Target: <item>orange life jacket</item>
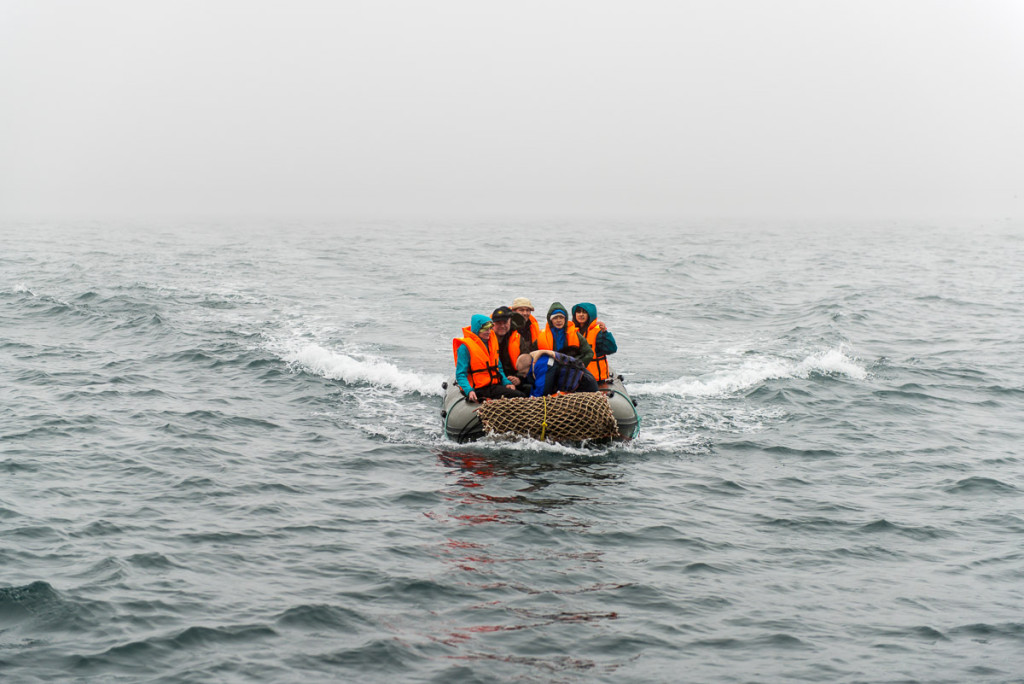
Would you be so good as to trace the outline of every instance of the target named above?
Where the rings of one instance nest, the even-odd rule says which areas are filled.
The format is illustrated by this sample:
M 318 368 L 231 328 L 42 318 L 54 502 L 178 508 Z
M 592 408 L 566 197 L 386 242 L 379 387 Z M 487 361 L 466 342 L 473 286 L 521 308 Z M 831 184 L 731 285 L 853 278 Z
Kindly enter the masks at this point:
M 540 335 L 540 328 L 536 318 L 532 315 L 529 316 L 530 332 L 530 339 L 535 342 L 537 341 Z
M 521 334 L 517 331 L 509 332 L 507 348 L 508 356 L 511 362 L 511 366 L 514 368 L 518 358 L 521 354 Z
M 529 346 L 523 344 L 523 338 L 520 332 L 516 330 L 512 330 L 509 334 L 509 341 L 507 348 L 512 367 L 514 367 L 519 355 L 532 351 Z M 536 343 L 540 334 L 540 329 L 535 317 L 531 315 L 529 318 L 531 345 Z
M 463 332 L 464 337 L 453 339 L 453 357 L 457 364 L 459 347 L 465 345 L 470 354 L 470 367 L 467 378 L 474 391 L 493 384 L 504 385 L 505 379 L 501 372 L 496 336 L 492 333 L 486 345 L 482 339 L 472 332 L 471 327 L 464 327 Z
M 550 324 L 540 333 L 537 339 L 539 350 L 550 350 L 555 351 L 553 337 Z M 579 340 L 577 336 L 577 329 L 574 323 L 568 321 L 565 326 L 566 336 L 566 348 L 565 353 L 574 354 L 574 352 L 566 351 L 571 347 L 579 348 Z
M 524 344 L 523 337 L 519 331 L 513 330 L 509 335 L 509 341 L 507 348 L 512 367 L 514 367 L 518 358 L 522 354 L 532 351 L 531 346 L 537 343 L 540 333 L 539 326 L 535 318 L 531 315 L 529 318 L 530 330 L 530 344 Z
M 609 377 L 607 355 L 597 355 L 597 347 L 596 342 L 598 334 L 600 330 L 599 326 L 591 323 L 586 331 L 585 336 L 587 340 L 594 352 L 595 356 L 593 360 L 587 368 L 598 382 L 605 380 Z

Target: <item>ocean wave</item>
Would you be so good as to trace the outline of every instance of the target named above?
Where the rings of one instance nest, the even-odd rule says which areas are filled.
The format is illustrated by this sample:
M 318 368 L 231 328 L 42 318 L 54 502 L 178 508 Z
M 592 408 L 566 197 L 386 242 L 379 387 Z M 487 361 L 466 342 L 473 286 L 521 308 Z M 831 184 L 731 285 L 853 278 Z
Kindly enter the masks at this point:
M 348 354 L 330 350 L 310 341 L 286 345 L 281 349 L 273 351 L 292 368 L 333 380 L 339 380 L 347 384 L 365 384 L 381 387 L 390 387 L 408 393 L 414 392 L 424 395 L 443 395 L 442 384 L 444 379 L 441 375 L 421 373 L 403 370 L 383 359 L 366 354 Z
M 860 363 L 845 354 L 842 347 L 812 354 L 799 361 L 764 357 L 745 360 L 740 367 L 722 371 L 708 378 L 702 379 L 683 377 L 665 383 L 636 383 L 629 385 L 632 392 L 638 395 L 718 396 L 744 391 L 769 380 L 793 378 L 805 379 L 815 375 L 840 375 L 860 380 L 867 377 L 867 371 Z
M 349 633 L 356 633 L 368 625 L 367 620 L 356 611 L 341 606 L 325 604 L 304 604 L 289 608 L 276 618 L 276 624 L 297 628 L 334 630 Z
M 247 624 L 215 627 L 197 625 L 172 633 L 154 636 L 144 639 L 131 641 L 113 646 L 100 653 L 73 656 L 72 662 L 77 669 L 84 670 L 94 669 L 101 670 L 114 666 L 122 667 L 129 663 L 137 667 L 139 662 L 148 662 L 144 667 L 156 667 L 152 664 L 158 656 L 181 651 L 193 652 L 199 649 L 213 649 L 232 644 L 245 644 L 262 641 L 268 638 L 276 636 L 277 632 L 267 625 L 259 624 Z
M 0 623 L 5 631 L 17 628 L 27 634 L 56 631 L 77 632 L 95 627 L 98 622 L 109 616 L 112 608 L 107 603 L 72 598 L 59 591 L 46 581 L 38 580 L 26 585 L 0 587 Z
M 10 586 L 0 588 L 0 614 L 6 621 L 10 621 L 13 617 L 24 617 L 33 615 L 38 613 L 40 608 L 59 602 L 60 597 L 57 591 L 48 583 L 44 581 L 36 581 L 30 584 L 22 586 Z

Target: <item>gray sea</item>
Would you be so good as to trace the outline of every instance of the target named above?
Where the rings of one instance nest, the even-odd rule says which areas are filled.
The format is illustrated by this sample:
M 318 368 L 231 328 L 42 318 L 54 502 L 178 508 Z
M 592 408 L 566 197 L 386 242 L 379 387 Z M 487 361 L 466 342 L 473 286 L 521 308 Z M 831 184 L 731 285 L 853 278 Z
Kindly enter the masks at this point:
M 1024 675 L 1024 227 L 1010 225 L 613 223 L 139 222 L 7 222 L 0 227 L 0 673 L 3 682 L 1020 682 Z M 633 443 L 589 448 L 491 441 L 460 445 L 443 438 L 440 385 L 453 374 L 451 342 L 470 318 L 526 296 L 543 313 L 551 302 L 593 302 L 619 343 L 612 365 L 640 405 L 642 431 Z

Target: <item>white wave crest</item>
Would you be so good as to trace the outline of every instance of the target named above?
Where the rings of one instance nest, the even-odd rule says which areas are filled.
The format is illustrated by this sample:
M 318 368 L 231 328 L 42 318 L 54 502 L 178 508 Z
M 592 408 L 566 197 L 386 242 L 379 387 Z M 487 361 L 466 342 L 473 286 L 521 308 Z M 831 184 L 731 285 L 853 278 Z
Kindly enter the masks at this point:
M 844 375 L 851 378 L 861 380 L 867 377 L 866 369 L 844 353 L 843 348 L 837 348 L 814 354 L 804 359 L 798 366 L 796 377 L 807 377 L 813 373 L 837 375 Z
M 441 386 L 444 379 L 440 375 L 419 373 L 401 370 L 393 364 L 385 360 L 367 355 L 351 355 L 328 350 L 315 343 L 305 343 L 280 352 L 280 357 L 289 365 L 329 379 L 339 380 L 349 384 L 363 384 L 392 387 L 404 392 L 415 392 L 425 395 L 438 395 L 443 393 Z
M 633 394 L 691 396 L 719 396 L 746 390 L 768 380 L 790 378 L 807 378 L 813 374 L 830 375 L 842 375 L 855 379 L 864 379 L 867 375 L 865 368 L 849 357 L 840 348 L 812 354 L 800 361 L 771 358 L 748 359 L 738 368 L 722 371 L 708 378 L 698 379 L 685 377 L 663 383 L 639 383 L 629 385 Z

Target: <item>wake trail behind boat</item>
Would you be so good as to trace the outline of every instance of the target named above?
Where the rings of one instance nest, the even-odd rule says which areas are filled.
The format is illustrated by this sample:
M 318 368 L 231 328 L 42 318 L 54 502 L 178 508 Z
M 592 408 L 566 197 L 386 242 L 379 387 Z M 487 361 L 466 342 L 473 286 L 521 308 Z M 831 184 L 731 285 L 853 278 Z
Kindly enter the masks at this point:
M 406 371 L 383 359 L 366 354 L 349 354 L 328 350 L 314 342 L 288 344 L 276 353 L 290 366 L 312 374 L 353 385 L 362 384 L 380 387 L 391 387 L 405 393 L 417 393 L 428 396 L 443 394 L 442 385 L 444 379 L 441 375 Z
M 665 395 L 705 397 L 726 395 L 747 390 L 769 380 L 792 378 L 807 378 L 813 375 L 841 375 L 860 380 L 867 377 L 866 369 L 844 353 L 842 347 L 812 354 L 800 361 L 778 358 L 763 357 L 745 360 L 740 367 L 724 370 L 704 379 L 682 377 L 668 382 L 631 383 L 630 387 L 636 395 Z

